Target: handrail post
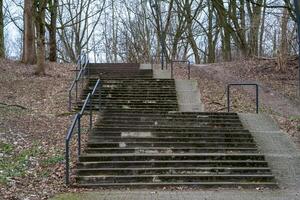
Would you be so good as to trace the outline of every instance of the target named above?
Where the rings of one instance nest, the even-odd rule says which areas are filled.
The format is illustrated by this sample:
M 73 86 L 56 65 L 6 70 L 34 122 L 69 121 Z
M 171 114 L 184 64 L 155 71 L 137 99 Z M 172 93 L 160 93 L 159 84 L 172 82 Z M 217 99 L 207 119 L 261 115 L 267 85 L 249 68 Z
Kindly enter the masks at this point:
M 92 116 L 92 97 L 91 95 L 89 100 L 90 114 L 90 118 L 89 129 L 90 133 L 92 129 L 92 121 L 93 123 L 92 119 L 93 121 Z
M 173 79 L 173 61 L 171 61 L 171 79 Z
M 87 72 L 87 77 L 90 77 L 90 67 L 88 66 L 88 62 L 86 62 L 86 66 L 87 64 L 86 69 L 88 73 Z
M 66 178 L 65 176 L 66 185 L 69 185 L 69 173 L 70 169 L 69 164 L 69 144 L 68 140 L 66 140 L 65 145 L 66 148 L 65 153 L 65 162 Z
M 258 88 L 259 90 L 257 83 L 256 85 L 256 112 L 258 115 L 259 109 L 259 93 Z
M 230 112 L 230 85 L 231 84 L 227 85 L 227 112 Z
M 69 99 L 68 106 L 68 110 L 71 111 L 72 103 L 71 104 L 72 99 L 71 90 L 69 92 Z
M 99 87 L 99 113 L 101 110 L 101 82 L 100 80 Z
M 191 69 L 190 62 L 188 59 L 187 63 L 188 61 L 188 79 L 190 80 Z
M 81 154 L 81 116 L 79 113 L 78 118 L 78 128 L 77 126 L 78 130 L 78 139 L 77 137 L 78 141 L 78 156 L 82 155 Z
M 75 101 L 76 105 L 78 101 L 78 84 L 76 79 L 75 81 Z

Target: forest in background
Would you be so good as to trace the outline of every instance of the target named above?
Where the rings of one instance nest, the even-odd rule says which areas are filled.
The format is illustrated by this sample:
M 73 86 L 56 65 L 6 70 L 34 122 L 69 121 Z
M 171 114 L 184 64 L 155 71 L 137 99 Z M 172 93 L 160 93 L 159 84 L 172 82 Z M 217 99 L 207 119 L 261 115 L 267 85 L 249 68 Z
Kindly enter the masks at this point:
M 3 9 L 0 15 L 0 56 L 6 56 L 21 60 L 26 64 L 37 64 L 36 74 L 45 74 L 45 61 L 76 62 L 78 56 L 83 50 L 88 52 L 92 62 L 150 62 L 154 56 L 158 57 L 163 53 L 169 61 L 175 59 L 184 60 L 188 59 L 197 64 L 202 63 L 209 63 L 255 57 L 276 58 L 278 64 L 276 70 L 286 70 L 287 59 L 297 53 L 297 30 L 295 13 L 292 0 L 243 0 L 237 1 L 231 0 L 100 0 L 0 0 L 0 5 Z

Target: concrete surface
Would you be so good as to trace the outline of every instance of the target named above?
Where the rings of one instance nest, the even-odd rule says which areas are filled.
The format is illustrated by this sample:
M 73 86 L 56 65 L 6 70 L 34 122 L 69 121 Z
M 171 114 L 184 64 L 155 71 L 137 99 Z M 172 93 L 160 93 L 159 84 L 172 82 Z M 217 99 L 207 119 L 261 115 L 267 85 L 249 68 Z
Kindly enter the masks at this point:
M 178 103 L 179 107 L 179 111 L 184 112 L 203 112 L 204 110 L 204 106 L 201 101 L 201 96 L 198 88 L 198 84 L 196 80 L 178 80 L 176 79 L 175 81 L 177 96 Z
M 299 200 L 300 198 L 299 194 L 294 192 L 288 193 L 289 192 L 283 193 L 279 191 L 259 191 L 255 192 L 242 190 L 234 190 L 236 191 L 228 190 L 220 190 L 198 191 L 161 191 L 139 190 L 130 191 L 126 190 L 122 191 L 110 190 L 99 192 L 91 192 L 79 194 L 66 194 L 58 196 L 52 200 Z
M 245 127 L 250 130 L 255 139 L 260 151 L 265 155 L 271 169 L 276 178 L 280 188 L 286 188 L 300 190 L 300 151 L 289 137 L 288 135 L 280 131 L 279 127 L 276 124 L 271 118 L 265 115 L 247 114 L 239 114 L 241 120 Z
M 203 112 L 204 110 L 204 106 L 201 101 L 201 96 L 199 91 L 198 84 L 196 80 L 181 80 L 175 79 L 176 90 L 177 94 L 177 98 L 179 107 L 179 111 L 184 112 Z M 170 67 L 169 65 L 167 69 L 162 70 L 160 64 L 141 64 L 139 69 L 153 69 L 153 78 L 162 79 L 170 79 L 171 77 L 171 72 Z
M 152 65 L 150 64 L 140 64 L 140 69 L 143 70 L 147 70 L 152 69 Z
M 154 64 L 152 65 L 153 73 L 153 78 L 162 79 L 170 79 L 171 77 L 171 71 L 169 66 L 168 69 L 163 69 L 162 71 L 161 66 L 160 64 Z

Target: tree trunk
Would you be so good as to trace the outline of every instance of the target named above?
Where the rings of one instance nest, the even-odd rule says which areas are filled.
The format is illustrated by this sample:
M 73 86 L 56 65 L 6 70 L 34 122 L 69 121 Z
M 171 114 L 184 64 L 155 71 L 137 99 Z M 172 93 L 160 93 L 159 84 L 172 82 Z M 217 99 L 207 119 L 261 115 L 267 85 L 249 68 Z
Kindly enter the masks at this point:
M 277 32 L 278 31 L 274 30 L 273 41 L 273 57 L 277 56 Z
M 249 44 L 250 46 L 249 51 L 250 49 L 249 54 L 251 56 L 257 56 L 258 54 L 258 46 L 259 34 L 259 30 L 261 19 L 261 14 L 262 10 L 260 5 L 263 3 L 263 0 L 258 0 L 257 3 L 257 4 L 251 6 L 251 2 L 247 1 L 248 12 L 250 13 L 250 23 Z
M 49 40 L 50 50 L 49 57 L 49 61 L 54 62 L 58 61 L 57 60 L 57 45 L 56 40 L 57 22 L 56 24 L 57 18 L 58 0 L 53 0 L 53 2 L 50 8 L 50 16 L 51 18 L 49 32 Z
M 199 53 L 197 45 L 193 35 L 191 24 L 189 24 L 188 27 L 188 40 L 190 44 L 194 54 L 195 59 L 195 63 L 198 64 L 202 63 L 201 62 L 201 59 Z
M 266 8 L 266 1 L 268 0 L 264 0 L 264 5 L 263 9 L 262 20 L 260 32 L 260 38 L 259 51 L 259 55 L 262 56 L 263 56 L 264 52 L 263 45 L 264 34 L 265 24 Z
M 5 53 L 4 40 L 4 24 L 3 9 L 3 0 L 0 0 L 0 56 L 1 58 L 5 57 Z
M 36 67 L 35 74 L 38 75 L 45 75 L 45 30 L 45 13 L 47 2 L 46 0 L 39 0 L 39 2 L 37 6 L 36 4 L 35 21 L 36 28 L 37 34 L 37 69 Z
M 223 51 L 222 54 L 224 61 L 231 61 L 231 44 L 230 39 L 231 39 L 229 30 L 226 28 L 224 28 L 223 37 L 222 41 L 223 49 L 222 47 Z
M 215 61 L 215 48 L 213 36 L 213 7 L 210 2 L 209 0 L 208 3 L 208 29 L 207 34 L 208 44 L 208 48 L 207 52 L 208 56 L 208 63 L 214 63 Z
M 277 57 L 277 70 L 280 71 L 285 71 L 286 69 L 286 65 L 288 54 L 288 38 L 287 40 L 288 35 L 287 32 L 288 28 L 288 24 L 289 14 L 288 9 L 284 8 L 283 11 L 282 19 L 281 24 L 281 35 L 279 53 L 278 51 L 279 55 Z
M 24 3 L 24 36 L 23 55 L 23 62 L 26 64 L 35 64 L 36 62 L 36 58 L 35 39 L 34 18 L 33 15 L 34 15 L 33 0 L 25 0 Z
M 221 29 L 222 45 L 222 57 L 224 61 L 230 61 L 231 59 L 231 40 L 232 28 L 230 25 L 230 20 L 229 18 L 231 10 L 230 8 L 227 12 L 224 5 L 224 2 L 221 0 L 215 0 L 211 2 L 213 3 L 213 5 L 216 10 L 218 15 L 219 25 L 222 30 Z

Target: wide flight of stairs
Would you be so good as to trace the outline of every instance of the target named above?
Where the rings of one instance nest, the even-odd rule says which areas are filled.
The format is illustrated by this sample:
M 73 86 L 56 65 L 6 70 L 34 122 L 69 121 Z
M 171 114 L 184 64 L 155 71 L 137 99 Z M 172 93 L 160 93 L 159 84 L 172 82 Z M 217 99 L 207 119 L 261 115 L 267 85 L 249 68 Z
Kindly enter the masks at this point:
M 94 64 L 87 88 L 83 92 L 83 97 L 91 90 L 96 81 L 97 76 L 101 77 L 102 84 L 101 103 L 102 112 L 88 138 L 85 150 L 81 155 L 77 164 L 76 175 L 77 185 L 86 187 L 131 186 L 137 187 L 160 186 L 174 186 L 241 187 L 276 186 L 276 182 L 264 157 L 258 150 L 251 133 L 245 129 L 236 113 L 207 113 L 179 112 L 178 107 L 174 79 L 153 79 L 151 70 L 139 70 L 133 65 L 127 65 L 120 71 L 118 65 L 110 66 L 110 68 L 101 67 Z M 98 96 L 95 95 L 94 108 L 98 107 Z

